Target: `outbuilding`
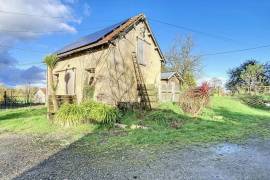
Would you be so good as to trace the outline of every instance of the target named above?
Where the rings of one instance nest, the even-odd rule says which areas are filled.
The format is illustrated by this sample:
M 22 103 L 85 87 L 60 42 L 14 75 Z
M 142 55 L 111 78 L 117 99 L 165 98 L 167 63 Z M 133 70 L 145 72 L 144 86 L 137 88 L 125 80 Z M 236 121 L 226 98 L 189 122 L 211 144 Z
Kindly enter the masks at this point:
M 162 73 L 161 74 L 161 79 L 160 94 L 160 98 L 159 98 L 161 102 L 170 102 L 170 101 L 174 102 L 178 102 L 179 100 L 180 92 L 180 88 L 182 80 L 179 73 L 175 72 L 164 72 Z

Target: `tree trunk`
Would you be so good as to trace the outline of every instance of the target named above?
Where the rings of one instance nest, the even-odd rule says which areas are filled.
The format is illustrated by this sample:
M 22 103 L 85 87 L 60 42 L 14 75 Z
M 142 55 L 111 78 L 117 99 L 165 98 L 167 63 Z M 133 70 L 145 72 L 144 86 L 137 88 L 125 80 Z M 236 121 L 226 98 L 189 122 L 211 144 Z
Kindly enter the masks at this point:
M 53 111 L 54 113 L 57 112 L 58 108 L 58 105 L 56 97 L 55 87 L 53 79 L 53 71 L 49 66 L 48 69 L 48 78 L 49 88 L 48 86 L 49 90 L 49 95 L 51 95 L 52 102 L 53 106 Z M 49 102 L 48 104 L 48 108 L 50 106 Z

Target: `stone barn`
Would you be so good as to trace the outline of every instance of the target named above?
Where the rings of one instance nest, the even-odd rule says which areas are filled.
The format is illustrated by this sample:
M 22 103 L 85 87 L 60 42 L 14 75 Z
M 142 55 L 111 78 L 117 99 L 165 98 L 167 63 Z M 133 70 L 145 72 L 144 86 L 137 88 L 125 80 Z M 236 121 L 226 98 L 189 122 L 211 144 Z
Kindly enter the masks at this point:
M 57 82 L 56 90 L 56 94 L 60 104 L 65 101 L 70 101 L 79 103 L 85 99 L 91 99 L 113 105 L 126 104 L 137 104 L 145 108 L 152 108 L 159 100 L 159 96 L 161 69 L 161 65 L 164 61 L 164 57 L 150 27 L 145 15 L 141 14 L 130 18 L 82 38 L 72 44 L 68 45 L 56 52 L 59 59 L 53 72 L 54 76 L 54 81 Z M 173 99 L 177 99 L 174 94 Z M 173 77 L 170 81 L 174 81 Z

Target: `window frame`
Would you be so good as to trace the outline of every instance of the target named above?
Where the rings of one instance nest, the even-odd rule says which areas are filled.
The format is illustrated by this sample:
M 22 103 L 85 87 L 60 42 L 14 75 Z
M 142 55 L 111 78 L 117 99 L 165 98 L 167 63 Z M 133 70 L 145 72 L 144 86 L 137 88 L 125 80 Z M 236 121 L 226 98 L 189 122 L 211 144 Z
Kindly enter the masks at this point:
M 137 37 L 137 59 L 139 64 L 145 66 L 146 66 L 148 62 L 147 63 L 146 55 L 150 48 L 151 44 L 148 42 L 143 38 Z M 142 54 L 139 54 L 140 53 Z

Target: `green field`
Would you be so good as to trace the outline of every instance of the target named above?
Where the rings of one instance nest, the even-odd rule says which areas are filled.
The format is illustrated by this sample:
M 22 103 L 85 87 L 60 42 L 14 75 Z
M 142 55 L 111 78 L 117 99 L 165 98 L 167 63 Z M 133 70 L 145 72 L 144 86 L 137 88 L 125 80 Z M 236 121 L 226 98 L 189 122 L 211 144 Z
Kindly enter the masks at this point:
M 239 140 L 251 137 L 270 137 L 270 111 L 268 110 L 251 107 L 241 102 L 238 98 L 230 97 L 213 97 L 209 106 L 204 111 L 200 117 L 193 118 L 183 113 L 178 106 L 171 104 L 164 104 L 160 105 L 159 109 L 148 112 L 129 112 L 122 116 L 121 123 L 129 125 L 129 128 L 123 129 L 108 127 L 102 127 L 98 125 L 87 124 L 69 128 L 61 128 L 46 120 L 46 109 L 41 107 L 37 108 L 20 109 L 12 110 L 4 110 L 0 111 L 0 133 L 14 133 L 31 134 L 39 136 L 52 135 L 57 137 L 75 140 L 82 137 L 81 141 L 94 147 L 105 148 L 111 148 L 127 146 L 143 146 L 167 144 L 180 144 L 203 143 L 223 141 L 230 141 Z M 141 125 L 149 129 L 131 129 L 136 125 Z
M 12 133 L 28 135 L 39 136 L 50 136 L 55 138 L 53 139 L 63 139 L 68 140 L 71 142 L 93 131 L 97 127 L 96 125 L 88 124 L 77 126 L 78 127 L 63 128 L 56 125 L 47 120 L 46 115 L 46 109 L 43 105 L 39 107 L 23 108 L 18 109 L 6 110 L 0 110 L 0 134 L 5 133 Z

